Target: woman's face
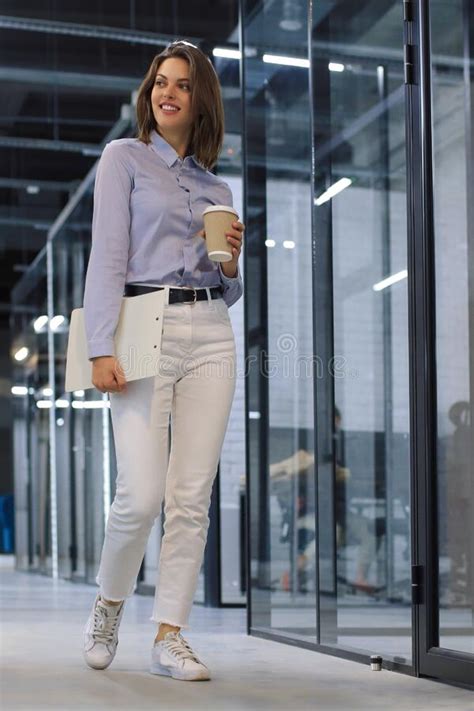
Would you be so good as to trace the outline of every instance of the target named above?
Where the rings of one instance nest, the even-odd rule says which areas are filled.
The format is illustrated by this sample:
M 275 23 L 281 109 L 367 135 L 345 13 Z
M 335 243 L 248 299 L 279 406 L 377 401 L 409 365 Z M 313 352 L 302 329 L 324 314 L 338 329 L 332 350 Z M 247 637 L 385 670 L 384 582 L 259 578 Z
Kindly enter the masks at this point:
M 156 121 L 160 128 L 176 131 L 187 132 L 193 120 L 191 113 L 191 88 L 189 76 L 189 64 L 185 59 L 178 57 L 171 57 L 163 61 L 158 69 L 151 95 L 152 110 Z M 179 109 L 168 111 L 163 108 L 163 104 L 171 104 Z

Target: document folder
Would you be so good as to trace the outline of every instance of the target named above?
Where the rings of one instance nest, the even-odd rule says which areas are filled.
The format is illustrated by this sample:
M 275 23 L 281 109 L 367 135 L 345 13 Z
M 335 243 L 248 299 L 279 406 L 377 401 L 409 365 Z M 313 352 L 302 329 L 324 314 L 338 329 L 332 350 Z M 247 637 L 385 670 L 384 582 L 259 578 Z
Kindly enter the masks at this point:
M 159 374 L 164 308 L 167 298 L 169 287 L 163 289 L 132 297 L 123 297 L 117 326 L 114 339 L 115 345 L 115 355 L 124 371 L 126 382 Z M 68 341 L 65 380 L 65 392 L 93 388 L 92 379 L 92 362 L 88 357 L 87 343 L 83 308 L 76 308 L 71 313 Z

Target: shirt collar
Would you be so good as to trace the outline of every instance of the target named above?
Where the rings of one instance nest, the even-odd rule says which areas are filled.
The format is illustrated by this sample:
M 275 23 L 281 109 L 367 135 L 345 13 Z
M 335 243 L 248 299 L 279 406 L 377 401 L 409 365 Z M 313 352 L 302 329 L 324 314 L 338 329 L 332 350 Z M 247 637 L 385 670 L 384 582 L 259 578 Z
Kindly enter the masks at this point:
M 170 168 L 180 157 L 176 150 L 154 129 L 153 129 L 150 134 L 153 146 L 158 153 L 165 161 Z M 186 156 L 184 160 L 185 161 L 191 158 L 198 167 L 202 168 L 196 157 L 195 153 L 190 156 Z

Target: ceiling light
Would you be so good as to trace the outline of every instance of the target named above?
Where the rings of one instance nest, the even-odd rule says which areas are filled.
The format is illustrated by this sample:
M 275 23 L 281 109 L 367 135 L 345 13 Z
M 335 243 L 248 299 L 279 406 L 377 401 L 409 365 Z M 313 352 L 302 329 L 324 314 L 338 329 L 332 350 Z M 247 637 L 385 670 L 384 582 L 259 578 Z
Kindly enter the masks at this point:
M 12 386 L 11 389 L 11 393 L 18 396 L 23 395 L 27 395 L 28 393 L 28 388 L 25 386 Z
M 397 282 L 407 278 L 408 274 L 407 270 L 405 269 L 399 272 L 392 275 L 380 281 L 373 285 L 373 291 L 380 291 Z
M 262 58 L 264 62 L 269 63 L 292 66 L 299 67 L 309 68 L 309 60 L 295 57 L 291 57 L 279 55 L 264 54 Z
M 51 400 L 39 400 L 36 402 L 36 406 L 40 409 L 46 409 L 51 408 L 53 403 L 52 402 Z
M 52 318 L 50 324 L 52 332 L 53 331 L 57 331 L 61 325 L 65 322 L 65 317 L 62 315 L 57 315 Z
M 241 59 L 241 54 L 240 50 L 236 50 L 217 47 L 213 49 L 213 56 L 226 58 L 233 59 Z
M 20 362 L 24 360 L 28 357 L 29 353 L 29 349 L 26 347 L 21 347 L 14 353 L 14 357 L 16 361 Z
M 320 196 L 314 200 L 314 204 L 318 206 L 326 202 L 346 188 L 352 184 L 352 180 L 348 178 L 341 178 L 324 192 Z
M 42 331 L 46 325 L 48 321 L 48 316 L 46 315 L 42 315 L 35 319 L 35 320 L 33 324 L 33 327 L 36 333 L 38 333 Z

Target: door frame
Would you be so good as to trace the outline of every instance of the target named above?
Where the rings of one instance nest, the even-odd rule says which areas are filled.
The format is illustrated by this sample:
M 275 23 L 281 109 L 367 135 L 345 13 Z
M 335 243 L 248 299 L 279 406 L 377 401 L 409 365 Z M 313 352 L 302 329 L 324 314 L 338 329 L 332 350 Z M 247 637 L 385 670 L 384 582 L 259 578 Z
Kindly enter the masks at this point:
M 439 646 L 438 619 L 438 533 L 436 468 L 437 429 L 435 271 L 434 237 L 431 90 L 430 0 L 410 0 L 405 2 L 407 155 L 409 336 L 410 340 L 410 374 L 411 412 L 410 416 L 411 460 L 413 599 L 413 657 L 417 674 L 469 686 L 474 678 L 474 657 Z

